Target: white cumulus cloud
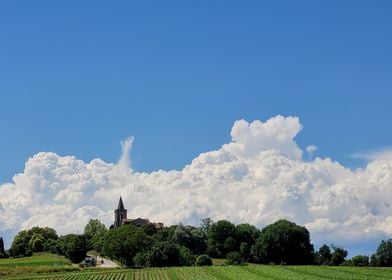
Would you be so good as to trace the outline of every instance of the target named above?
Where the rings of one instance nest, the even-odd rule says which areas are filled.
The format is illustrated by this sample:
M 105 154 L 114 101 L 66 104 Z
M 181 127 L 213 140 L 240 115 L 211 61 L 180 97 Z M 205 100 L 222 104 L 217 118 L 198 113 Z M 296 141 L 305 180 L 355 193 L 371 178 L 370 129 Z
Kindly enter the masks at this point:
M 314 145 L 309 145 L 306 149 L 307 153 L 311 156 L 315 153 L 314 152 L 319 148 Z
M 316 158 L 310 161 L 303 160 L 302 153 L 294 138 L 303 129 L 297 117 L 276 116 L 264 122 L 260 121 L 249 122 L 242 120 L 235 122 L 231 131 L 231 141 L 215 151 L 202 153 L 181 170 L 148 172 L 135 172 L 130 168 L 129 153 L 133 138 L 122 142 L 123 152 L 118 164 L 107 163 L 99 159 L 84 162 L 72 156 L 60 156 L 51 152 L 38 153 L 26 162 L 24 172 L 14 176 L 12 182 L 0 185 L 0 231 L 13 232 L 36 225 L 53 227 L 61 234 L 81 231 L 90 218 L 98 218 L 109 226 L 113 221 L 113 211 L 121 194 L 127 207 L 129 217 L 142 217 L 167 224 L 180 223 L 199 224 L 201 218 L 228 219 L 236 223 L 248 222 L 261 227 L 278 219 L 285 218 L 307 226 L 314 241 L 327 243 L 379 239 L 392 234 L 392 206 L 389 199 L 392 195 L 392 158 L 381 153 L 373 157 L 366 167 L 354 171 L 329 158 Z M 309 146 L 307 153 L 315 152 L 315 146 Z

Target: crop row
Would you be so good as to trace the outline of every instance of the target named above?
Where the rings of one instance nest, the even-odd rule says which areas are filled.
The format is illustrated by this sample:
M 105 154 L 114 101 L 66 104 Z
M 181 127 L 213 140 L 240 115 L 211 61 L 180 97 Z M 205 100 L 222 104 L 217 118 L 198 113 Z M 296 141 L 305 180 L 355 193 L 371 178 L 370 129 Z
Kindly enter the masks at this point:
M 163 268 L 142 269 L 136 270 L 81 271 L 77 273 L 73 272 L 68 272 L 48 274 L 38 274 L 20 277 L 12 277 L 4 278 L 4 280 L 25 280 L 29 279 L 64 280 L 222 280 L 259 280 L 261 279 L 286 280 L 290 279 L 294 280 L 349 279 L 380 279 L 384 280 L 388 279 L 392 279 L 392 269 L 370 268 L 336 267 L 295 266 L 263 266 L 249 265 L 247 266 L 223 266 L 201 267 Z

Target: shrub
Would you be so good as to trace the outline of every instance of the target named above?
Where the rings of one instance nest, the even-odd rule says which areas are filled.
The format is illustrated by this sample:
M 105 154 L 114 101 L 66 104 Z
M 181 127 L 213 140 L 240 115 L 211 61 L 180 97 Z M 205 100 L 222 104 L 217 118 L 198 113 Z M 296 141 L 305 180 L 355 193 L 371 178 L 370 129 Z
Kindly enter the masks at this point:
M 359 267 L 369 266 L 369 257 L 364 255 L 357 255 L 352 258 L 352 264 L 355 266 L 361 266 Z
M 152 254 L 149 252 L 138 252 L 133 259 L 133 263 L 136 268 L 150 267 L 152 266 L 153 258 Z
M 211 266 L 212 264 L 212 260 L 210 256 L 205 254 L 201 254 L 203 255 L 199 255 L 196 259 L 195 265 L 198 266 Z
M 226 256 L 226 264 L 231 265 L 240 265 L 244 264 L 244 261 L 240 253 L 238 252 L 229 252 Z
M 190 266 L 194 265 L 195 261 L 195 257 L 192 253 L 188 248 L 183 246 L 179 246 L 180 257 L 179 262 L 180 260 L 180 266 Z

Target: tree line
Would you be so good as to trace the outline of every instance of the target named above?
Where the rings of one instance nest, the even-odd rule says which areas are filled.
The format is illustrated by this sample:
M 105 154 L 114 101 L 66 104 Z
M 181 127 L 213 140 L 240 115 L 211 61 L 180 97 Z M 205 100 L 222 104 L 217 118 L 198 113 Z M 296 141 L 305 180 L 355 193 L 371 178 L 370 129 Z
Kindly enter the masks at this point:
M 246 223 L 236 225 L 226 220 L 213 221 L 210 217 L 202 220 L 199 227 L 179 224 L 157 230 L 151 223 L 138 227 L 131 225 L 125 225 L 109 229 L 97 219 L 93 219 L 85 226 L 83 234 L 70 234 L 58 236 L 55 230 L 51 228 L 34 227 L 29 230 L 22 230 L 15 237 L 8 253 L 12 257 L 30 256 L 35 252 L 47 251 L 65 256 L 75 263 L 81 262 L 85 257 L 88 250 L 95 250 L 103 256 L 118 260 L 123 266 L 138 267 L 156 267 L 206 265 L 212 265 L 211 258 L 225 258 L 228 264 L 237 265 L 249 262 L 267 264 L 300 265 L 335 265 L 372 266 L 392 266 L 392 239 L 382 241 L 376 251 L 371 257 L 359 255 L 347 260 L 348 252 L 342 247 L 323 245 L 316 252 L 310 241 L 309 231 L 304 227 L 286 220 L 280 220 L 261 229 Z

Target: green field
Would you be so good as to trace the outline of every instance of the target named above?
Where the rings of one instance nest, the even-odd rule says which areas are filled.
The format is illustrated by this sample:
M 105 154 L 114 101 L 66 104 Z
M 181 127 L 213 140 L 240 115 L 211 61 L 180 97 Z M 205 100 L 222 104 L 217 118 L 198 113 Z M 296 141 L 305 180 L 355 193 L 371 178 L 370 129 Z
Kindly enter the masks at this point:
M 140 269 L 96 269 L 82 270 L 72 266 L 68 260 L 60 256 L 49 254 L 39 254 L 32 257 L 16 259 L 0 259 L 0 278 L 5 280 L 52 279 L 57 279 L 74 280 L 78 279 L 119 280 L 131 279 L 136 280 L 157 280 L 161 279 L 172 280 L 214 280 L 218 279 L 237 280 L 241 279 L 246 280 L 266 279 L 279 280 L 292 279 L 296 280 L 317 279 L 333 279 L 337 280 L 356 279 L 392 279 L 392 268 L 368 268 L 346 267 L 310 266 L 278 266 L 256 265 L 234 266 L 191 267 L 162 268 Z
M 38 253 L 31 257 L 18 258 L 14 259 L 12 258 L 4 259 L 0 259 L 0 270 L 3 268 L 26 267 L 51 266 L 70 266 L 71 264 L 69 260 L 64 257 L 48 253 Z
M 249 265 L 247 266 L 224 266 L 202 267 L 163 268 L 131 270 L 119 269 L 115 270 L 111 269 L 107 270 L 92 270 L 76 272 L 63 272 L 22 275 L 16 276 L 6 276 L 1 279 L 25 280 L 34 279 L 63 279 L 67 280 L 86 279 L 109 280 L 123 280 L 127 279 L 140 280 L 144 279 L 148 280 L 169 279 L 177 280 L 181 279 L 186 280 L 211 280 L 222 279 L 235 280 L 242 279 L 246 280 L 267 279 L 279 280 L 290 279 L 298 280 L 313 279 L 340 279 L 344 280 L 349 279 L 392 279 L 392 269 L 382 268 L 365 268 L 343 267 L 325 267 L 303 266 L 273 266 Z
M 0 259 L 0 279 L 7 277 L 22 275 L 32 275 L 50 273 L 60 272 L 79 271 L 79 269 L 75 267 L 72 267 L 70 261 L 62 256 L 60 256 L 48 253 L 35 254 L 35 255 L 31 257 L 19 258 L 15 259 L 11 258 L 7 259 Z

